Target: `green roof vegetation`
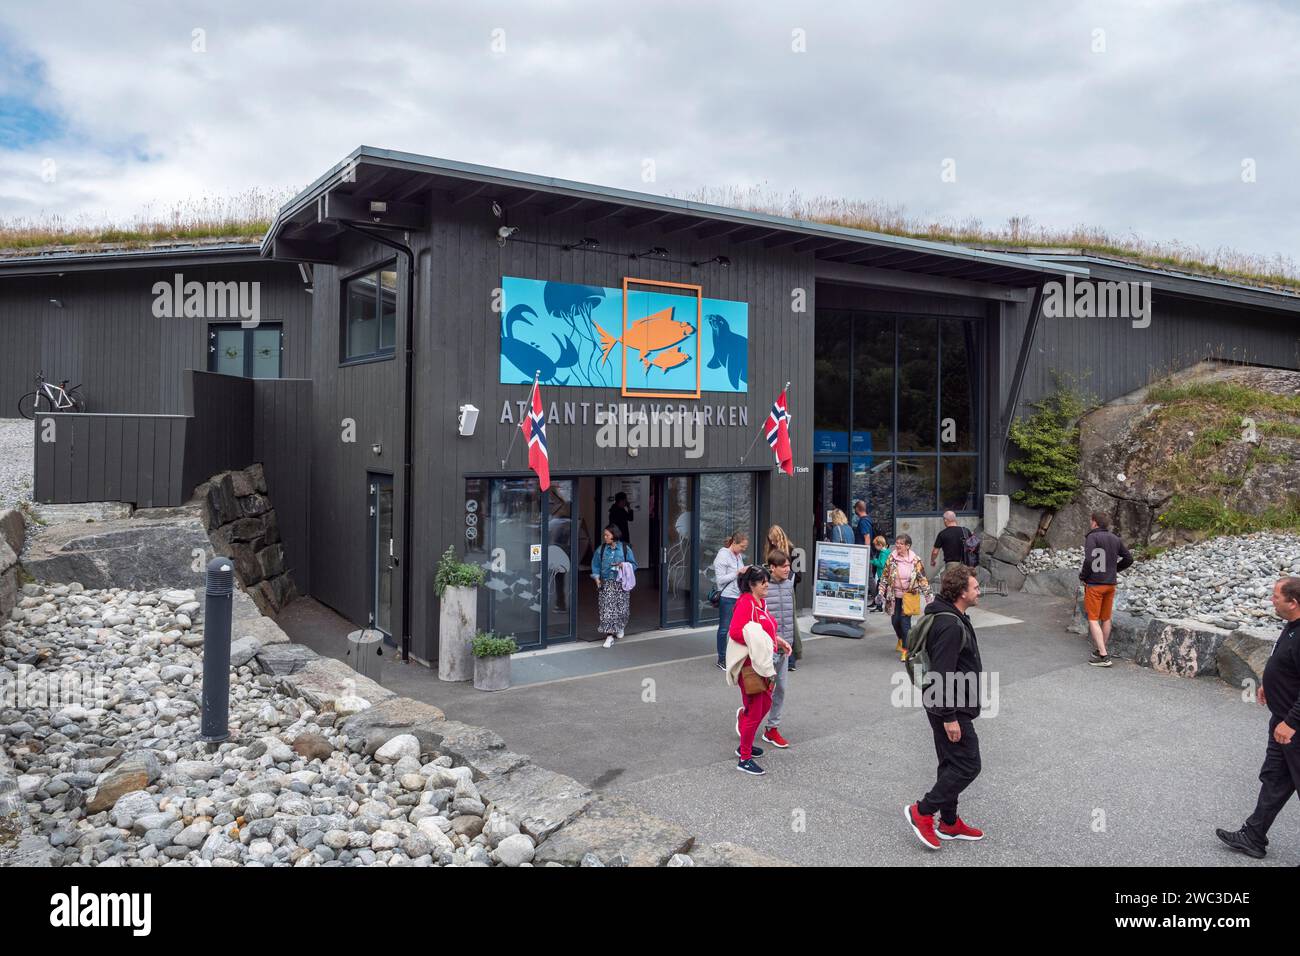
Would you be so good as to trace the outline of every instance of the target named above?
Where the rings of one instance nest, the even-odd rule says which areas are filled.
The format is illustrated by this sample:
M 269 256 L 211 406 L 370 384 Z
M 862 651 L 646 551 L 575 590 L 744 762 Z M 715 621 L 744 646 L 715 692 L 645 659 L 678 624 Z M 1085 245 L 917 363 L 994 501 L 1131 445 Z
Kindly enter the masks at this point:
M 249 190 L 229 197 L 205 197 L 178 203 L 162 214 L 148 207 L 127 222 L 96 221 L 84 216 L 74 221 L 55 215 L 27 218 L 0 219 L 0 255 L 27 255 L 45 250 L 76 251 L 100 251 L 108 249 L 138 249 L 159 245 L 228 242 L 258 242 L 263 237 L 280 206 L 293 195 L 293 191 L 273 192 L 262 190 Z
M 679 198 L 762 213 L 916 239 L 961 245 L 990 251 L 1071 254 L 1115 259 L 1150 268 L 1191 273 L 1211 278 L 1300 292 L 1300 269 L 1293 260 L 1280 254 L 1258 255 L 1221 247 L 1211 252 L 1180 242 L 1156 242 L 1135 236 L 1115 237 L 1100 228 L 1080 225 L 1069 229 L 1055 229 L 1035 224 L 1029 217 L 1012 217 L 1004 225 L 989 227 L 977 218 L 929 221 L 909 215 L 901 205 L 869 200 L 854 200 L 821 196 L 806 198 L 796 191 L 784 196 L 765 186 L 705 188 Z

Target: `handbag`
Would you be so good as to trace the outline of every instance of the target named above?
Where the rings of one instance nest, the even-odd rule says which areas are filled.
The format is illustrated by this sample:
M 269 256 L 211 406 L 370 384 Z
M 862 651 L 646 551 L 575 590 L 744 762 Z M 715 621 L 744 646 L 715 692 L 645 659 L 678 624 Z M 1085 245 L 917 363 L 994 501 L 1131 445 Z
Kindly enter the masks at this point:
M 747 659 L 742 666 L 740 673 L 740 685 L 745 694 L 750 696 L 765 693 L 771 690 L 770 679 L 759 676 Z
M 904 593 L 903 598 L 903 614 L 907 616 L 915 616 L 922 613 L 921 601 L 921 597 L 919 593 L 909 591 Z

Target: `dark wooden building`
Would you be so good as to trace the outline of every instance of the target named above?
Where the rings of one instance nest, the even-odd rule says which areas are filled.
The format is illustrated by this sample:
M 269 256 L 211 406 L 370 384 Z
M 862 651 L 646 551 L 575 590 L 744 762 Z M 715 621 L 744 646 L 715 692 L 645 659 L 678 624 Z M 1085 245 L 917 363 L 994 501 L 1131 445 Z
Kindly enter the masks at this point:
M 447 547 L 488 569 L 478 622 L 533 647 L 595 635 L 595 591 L 587 574 L 592 550 L 620 492 L 631 503 L 630 539 L 639 569 L 631 622 L 637 629 L 709 624 L 712 559 L 728 533 L 747 531 L 755 558 L 772 523 L 809 553 L 830 511 L 865 499 L 879 531 L 909 531 L 924 548 L 947 508 L 978 522 L 989 494 L 1007 494 L 1005 426 L 1051 387 L 1053 372 L 1075 378 L 1102 401 L 1130 392 L 1162 373 L 1216 357 L 1298 368 L 1295 295 L 1079 257 L 990 252 L 781 218 L 361 146 L 286 205 L 262 242 L 263 269 L 280 269 L 284 296 L 310 308 L 310 318 L 287 319 L 283 376 L 310 379 L 310 401 L 295 408 L 311 461 L 271 497 L 291 495 L 305 508 L 302 588 L 357 623 L 375 623 L 419 660 L 436 657 L 438 608 L 433 569 Z M 1149 283 L 1146 312 L 1138 317 L 1045 310 L 1054 293 L 1093 282 Z M 535 376 L 540 379 L 552 481 L 544 493 L 529 468 L 520 429 Z M 763 422 L 787 383 L 795 474 L 778 473 L 763 434 Z M 171 373 L 204 359 L 192 340 L 177 350 Z M 115 400 L 142 409 L 155 399 L 138 385 Z M 33 309 L 57 294 L 34 287 L 23 293 Z M 303 294 L 299 267 L 308 270 L 313 295 Z M 138 349 L 113 361 L 128 370 Z M 154 411 L 175 395 L 160 389 Z

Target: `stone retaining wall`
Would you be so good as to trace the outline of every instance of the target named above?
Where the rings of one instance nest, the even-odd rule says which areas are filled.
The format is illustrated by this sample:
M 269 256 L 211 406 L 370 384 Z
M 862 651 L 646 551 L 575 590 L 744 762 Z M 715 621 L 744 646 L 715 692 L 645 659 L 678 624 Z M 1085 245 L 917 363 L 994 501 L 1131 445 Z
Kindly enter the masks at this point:
M 232 558 L 238 580 L 264 613 L 272 617 L 299 595 L 287 566 L 275 511 L 267 493 L 267 485 L 261 463 L 242 470 L 222 472 L 198 487 L 194 495 L 201 504 L 204 523 L 216 553 Z

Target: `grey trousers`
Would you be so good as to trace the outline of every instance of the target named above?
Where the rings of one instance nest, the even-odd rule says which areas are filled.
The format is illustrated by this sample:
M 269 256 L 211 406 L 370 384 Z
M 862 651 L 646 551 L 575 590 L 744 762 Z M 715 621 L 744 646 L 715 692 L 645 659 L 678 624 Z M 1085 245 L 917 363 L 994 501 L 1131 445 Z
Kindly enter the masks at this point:
M 771 728 L 778 728 L 782 715 L 788 674 L 789 654 L 780 653 L 774 656 L 773 661 L 776 671 L 776 680 L 772 695 L 772 702 L 770 710 L 767 716 L 766 727 Z

